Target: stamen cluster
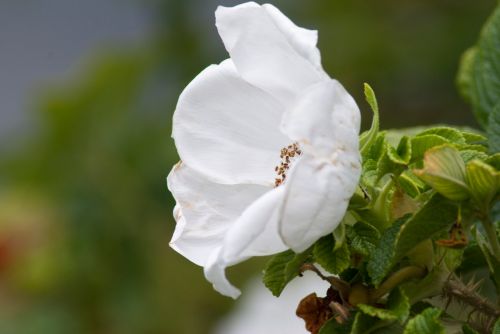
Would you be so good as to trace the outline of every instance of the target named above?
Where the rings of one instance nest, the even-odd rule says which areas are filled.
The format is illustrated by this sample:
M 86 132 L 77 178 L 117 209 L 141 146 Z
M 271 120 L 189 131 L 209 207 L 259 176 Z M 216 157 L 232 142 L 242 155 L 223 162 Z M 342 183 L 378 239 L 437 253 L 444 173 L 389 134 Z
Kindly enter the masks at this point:
M 297 156 L 301 155 L 302 152 L 299 147 L 298 143 L 294 143 L 288 146 L 281 149 L 280 155 L 281 161 L 280 165 L 275 167 L 275 171 L 277 172 L 278 176 L 275 180 L 275 187 L 277 187 L 284 183 L 286 177 L 286 173 L 289 169 L 291 164 L 292 159 Z

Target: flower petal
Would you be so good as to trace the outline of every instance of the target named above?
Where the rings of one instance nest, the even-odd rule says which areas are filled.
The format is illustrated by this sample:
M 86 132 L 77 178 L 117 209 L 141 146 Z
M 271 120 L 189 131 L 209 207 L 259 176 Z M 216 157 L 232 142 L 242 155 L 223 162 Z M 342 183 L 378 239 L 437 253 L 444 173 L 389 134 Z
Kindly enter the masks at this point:
M 300 144 L 304 154 L 291 170 L 289 179 L 285 184 L 286 193 L 280 223 L 280 232 L 286 244 L 296 252 L 302 252 L 320 237 L 333 231 L 344 216 L 349 200 L 356 188 L 361 172 L 358 138 L 360 118 L 359 110 L 352 98 L 336 80 L 326 80 L 311 87 L 298 98 L 296 106 L 285 113 L 282 128 L 284 132 Z
M 289 20 L 276 8 L 270 5 L 261 6 L 253 2 L 249 2 L 231 8 L 223 7 L 218 7 L 216 11 L 216 26 L 226 48 L 238 71 L 245 80 L 271 93 L 284 103 L 290 103 L 296 95 L 306 87 L 318 81 L 327 77 L 319 64 L 319 52 L 316 48 L 317 37 L 316 33 L 296 26 Z
M 293 48 L 316 67 L 318 71 L 323 72 L 320 52 L 316 46 L 318 41 L 318 32 L 315 30 L 311 30 L 300 27 L 296 25 L 276 7 L 270 4 L 263 4 L 262 7 L 264 8 L 280 31 L 287 39 Z
M 240 262 L 244 258 L 256 256 L 265 256 L 281 252 L 288 248 L 282 240 L 278 230 L 278 226 L 280 210 L 279 209 L 284 197 L 284 189 L 280 188 L 275 188 L 263 195 L 248 207 L 236 221 L 227 231 L 224 242 L 223 255 L 225 262 L 232 264 Z
M 224 239 L 223 245 L 217 255 L 210 258 L 205 268 L 205 275 L 208 280 L 213 283 L 214 288 L 222 294 L 235 298 L 238 296 L 238 290 L 231 285 L 225 276 L 225 269 L 226 267 L 243 261 L 254 256 L 261 256 L 274 254 L 285 250 L 288 248 L 284 243 L 281 238 L 278 231 L 279 213 L 279 207 L 283 199 L 284 191 L 282 188 L 276 188 L 266 193 L 248 207 L 234 224 L 228 229 Z
M 177 224 L 170 246 L 181 254 L 198 265 L 204 266 L 210 254 L 221 246 L 227 231 L 244 210 L 248 206 L 269 189 L 258 185 L 223 185 L 212 182 L 183 163 L 179 163 L 172 170 L 167 179 L 169 189 L 175 197 L 177 203 L 174 213 Z
M 272 185 L 274 180 L 274 167 L 279 161 L 279 150 L 290 141 L 278 130 L 284 108 L 268 94 L 242 80 L 229 59 L 218 65 L 213 65 L 204 70 L 188 85 L 179 98 L 173 121 L 173 136 L 181 159 L 191 167 L 217 182 L 229 184 L 248 183 Z
M 227 266 L 227 264 L 221 261 L 220 252 L 220 248 L 215 252 L 213 252 L 210 256 L 204 269 L 205 276 L 207 280 L 213 284 L 213 288 L 217 291 L 223 295 L 230 297 L 234 299 L 238 298 L 241 293 L 241 291 L 232 285 L 228 280 L 225 274 L 225 269 Z
M 306 153 L 295 165 L 288 180 L 284 185 L 286 193 L 283 204 L 279 227 L 281 236 L 287 245 L 296 252 L 302 252 L 314 243 L 319 238 L 333 231 L 341 221 L 346 211 L 349 201 L 357 186 L 361 170 L 359 156 L 356 152 L 345 152 L 338 155 L 337 159 L 331 162 L 322 161 Z
M 303 150 L 318 157 L 329 159 L 338 151 L 348 151 L 357 152 L 359 145 L 360 112 L 355 102 L 339 82 L 335 80 L 326 80 L 308 88 L 296 101 L 294 107 L 287 111 L 283 118 L 282 131 L 295 141 L 299 142 Z

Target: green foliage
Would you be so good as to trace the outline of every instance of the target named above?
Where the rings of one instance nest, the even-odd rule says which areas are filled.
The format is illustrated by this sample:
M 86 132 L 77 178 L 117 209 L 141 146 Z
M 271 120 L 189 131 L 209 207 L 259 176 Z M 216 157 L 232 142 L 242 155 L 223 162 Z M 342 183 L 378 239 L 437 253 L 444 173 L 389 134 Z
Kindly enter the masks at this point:
M 467 144 L 485 144 L 487 140 L 487 137 L 479 133 L 473 132 L 469 132 L 465 130 L 464 129 L 461 133 L 465 140 Z
M 352 332 L 353 322 L 356 316 L 352 316 L 347 322 L 342 324 L 338 323 L 334 317 L 330 318 L 321 328 L 318 334 L 350 334 L 354 332 Z
M 423 136 L 427 135 L 432 134 L 442 137 L 453 143 L 462 144 L 466 144 L 467 142 L 465 136 L 463 132 L 457 129 L 449 127 L 433 127 L 419 133 L 417 136 Z M 481 140 L 483 138 L 482 136 L 469 133 L 468 136 L 469 141 L 473 141 L 473 142 Z
M 475 241 L 476 240 L 472 240 L 465 248 L 463 252 L 463 256 L 460 265 L 457 269 L 458 273 L 466 273 L 474 271 L 487 266 L 487 262 L 482 253 L 481 249 Z
M 405 216 L 394 223 L 391 227 L 384 231 L 377 246 L 369 260 L 367 268 L 369 274 L 374 284 L 377 285 L 382 281 L 393 265 L 392 260 L 395 256 L 395 248 L 397 241 L 398 235 L 402 226 L 410 216 Z
M 478 332 L 473 329 L 469 326 L 465 324 L 465 325 L 462 326 L 462 328 L 463 334 L 479 334 Z
M 486 161 L 490 158 L 488 155 L 483 152 L 475 150 L 471 150 L 467 149 L 459 152 L 464 162 L 466 163 L 473 160 L 482 160 Z
M 350 333 L 353 334 L 358 334 L 365 333 L 371 330 L 376 324 L 378 320 L 379 319 L 377 319 L 362 312 L 357 312 L 357 313 L 354 318 L 354 322 L 352 325 L 352 329 Z
M 484 128 L 489 129 L 488 120 L 494 109 L 500 101 L 500 7 L 497 7 L 484 26 L 477 44 L 474 48 L 468 50 L 462 58 L 461 66 L 458 77 L 458 82 L 460 91 L 464 97 L 472 106 L 477 119 Z
M 354 226 L 347 226 L 347 237 L 349 241 L 350 246 L 353 251 L 365 256 L 368 256 L 372 253 L 376 246 L 380 237 L 380 232 L 374 227 L 366 223 L 361 222 L 357 222 Z
M 403 136 L 400 141 L 397 148 L 389 147 L 388 156 L 391 161 L 396 164 L 403 165 L 407 165 L 410 161 L 412 154 L 412 150 L 410 138 L 407 136 Z
M 435 236 L 439 233 L 448 229 L 457 218 L 457 209 L 455 204 L 436 194 L 422 206 L 420 210 L 416 212 L 414 216 L 404 223 L 399 232 L 397 238 L 395 253 L 395 257 L 396 261 L 400 259 L 415 247 L 423 241 L 431 238 Z
M 470 195 L 465 180 L 465 164 L 457 149 L 447 145 L 431 148 L 425 153 L 424 160 L 424 168 L 414 170 L 413 172 L 442 195 L 452 200 L 459 201 L 467 199 Z
M 382 320 L 393 321 L 397 321 L 401 323 L 405 322 L 409 315 L 410 309 L 410 305 L 408 297 L 404 293 L 401 289 L 395 288 L 397 289 L 392 290 L 388 298 L 385 308 L 381 308 L 369 305 L 362 304 L 358 304 L 357 306 L 361 312 L 365 314 Z
M 426 134 L 428 135 L 423 135 L 412 138 L 412 161 L 417 161 L 423 159 L 425 152 L 433 147 L 438 146 L 445 144 L 449 144 L 451 142 L 445 138 L 435 134 Z
M 500 153 L 496 153 L 490 156 L 486 156 L 488 157 L 484 159 L 485 162 L 492 166 L 497 170 L 500 170 Z
M 500 334 L 500 317 L 495 323 L 493 329 L 492 334 Z
M 379 130 L 379 122 L 380 124 L 379 116 L 379 112 L 377 100 L 374 92 L 372 88 L 366 83 L 364 85 L 364 90 L 365 98 L 371 108 L 373 112 L 373 118 L 371 128 L 360 136 L 360 151 L 363 157 L 367 156 L 371 148 L 376 141 Z
M 274 296 L 279 297 L 283 290 L 290 281 L 298 275 L 299 275 L 301 266 L 306 262 L 310 255 L 310 251 L 306 251 L 302 253 L 297 254 L 290 250 L 288 250 L 272 257 L 268 262 L 264 270 L 263 277 L 263 281 L 266 287 L 271 291 Z
M 414 317 L 415 318 L 410 319 L 403 333 L 404 334 L 445 334 L 444 328 L 439 320 L 439 316 L 441 315 L 442 311 L 436 308 L 427 308 L 421 313 Z
M 344 242 L 341 246 L 336 249 L 335 244 L 336 242 L 333 235 L 327 235 L 317 241 L 313 247 L 313 254 L 314 260 L 318 263 L 325 269 L 329 272 L 335 274 L 339 274 L 349 267 L 350 263 L 350 251 L 348 245 Z
M 488 120 L 488 125 L 487 132 L 489 140 L 489 148 L 492 153 L 500 152 L 500 98 L 498 102 L 493 109 L 490 114 Z
M 488 211 L 489 204 L 500 189 L 500 173 L 489 165 L 479 160 L 473 160 L 467 164 L 466 168 L 467 170 L 467 184 L 470 190 L 470 192 L 478 207 L 482 208 L 484 213 Z
M 481 232 L 476 228 L 472 232 L 478 245 L 482 252 L 484 258 L 488 266 L 490 273 L 491 280 L 492 280 L 496 287 L 497 291 L 500 291 L 500 260 L 493 253 L 491 246 Z
M 471 47 L 464 52 L 460 60 L 460 67 L 459 71 L 457 75 L 457 85 L 459 92 L 462 96 L 465 101 L 471 104 L 476 96 L 473 96 L 474 92 L 473 93 L 474 88 L 472 79 L 474 74 L 474 65 L 477 52 L 477 47 Z
M 414 198 L 421 194 L 424 189 L 426 185 L 417 177 L 415 175 L 412 171 L 406 169 L 398 178 L 398 182 L 399 186 L 403 189 L 405 193 Z
M 410 251 L 420 243 L 425 240 L 434 237 L 439 233 L 449 228 L 457 218 L 457 210 L 454 204 L 441 196 L 436 194 L 422 206 L 423 207 L 412 216 L 406 216 L 400 219 L 384 232 L 377 247 L 372 254 L 368 263 L 368 271 L 375 285 L 378 285 L 388 273 L 395 263 L 403 258 Z

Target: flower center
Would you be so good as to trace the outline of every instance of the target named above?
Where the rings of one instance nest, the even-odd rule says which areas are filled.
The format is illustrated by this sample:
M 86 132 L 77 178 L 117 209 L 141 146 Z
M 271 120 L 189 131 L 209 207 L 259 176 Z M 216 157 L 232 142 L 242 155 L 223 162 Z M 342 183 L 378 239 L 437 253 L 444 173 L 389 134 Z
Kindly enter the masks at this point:
M 286 174 L 290 167 L 292 162 L 293 162 L 294 158 L 298 157 L 302 152 L 299 147 L 298 143 L 294 143 L 288 146 L 281 149 L 280 154 L 281 161 L 279 165 L 274 168 L 278 176 L 275 179 L 275 187 L 277 187 L 284 183 L 286 178 Z

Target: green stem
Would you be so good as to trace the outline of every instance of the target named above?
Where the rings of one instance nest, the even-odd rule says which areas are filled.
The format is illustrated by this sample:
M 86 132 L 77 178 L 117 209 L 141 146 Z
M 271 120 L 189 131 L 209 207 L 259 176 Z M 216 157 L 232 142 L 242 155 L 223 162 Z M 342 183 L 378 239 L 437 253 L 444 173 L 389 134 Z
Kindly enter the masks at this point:
M 427 274 L 427 270 L 421 267 L 413 266 L 408 266 L 397 271 L 390 276 L 376 289 L 371 291 L 370 295 L 371 303 L 375 302 L 396 287 L 402 283 L 410 279 L 417 278 L 421 278 Z
M 493 254 L 498 261 L 500 261 L 500 246 L 499 241 L 497 235 L 496 229 L 488 214 L 485 214 L 482 218 L 482 224 L 485 230 L 490 246 L 490 248 L 493 253 Z

